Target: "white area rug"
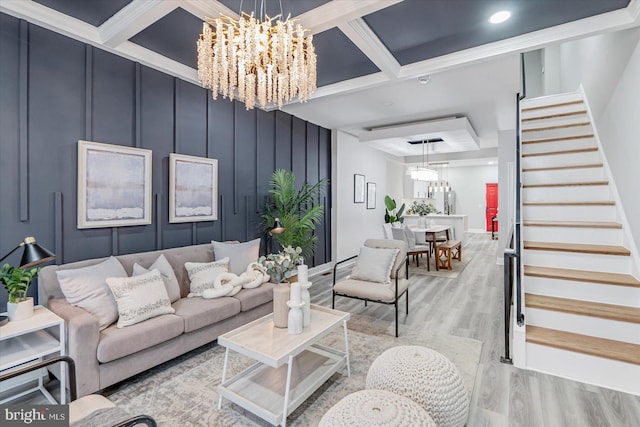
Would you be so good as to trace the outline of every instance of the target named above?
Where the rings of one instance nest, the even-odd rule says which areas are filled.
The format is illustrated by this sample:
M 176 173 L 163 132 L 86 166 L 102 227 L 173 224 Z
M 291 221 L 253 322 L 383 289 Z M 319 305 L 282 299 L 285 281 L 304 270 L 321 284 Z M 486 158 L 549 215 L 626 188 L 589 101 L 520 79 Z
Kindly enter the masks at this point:
M 224 357 L 224 348 L 213 343 L 108 389 L 106 394 L 115 404 L 133 414 L 146 414 L 155 418 L 159 426 L 268 426 L 268 423 L 228 401 L 223 401 L 222 411 L 217 411 L 217 387 L 220 383 Z M 434 335 L 427 331 L 401 327 L 401 335 L 398 339 L 386 332 L 394 328 L 390 322 L 363 316 L 354 315 L 349 322 L 349 343 L 351 359 L 351 377 L 347 377 L 345 372 L 336 373 L 288 418 L 288 426 L 315 426 L 326 411 L 346 395 L 364 388 L 368 368 L 376 357 L 388 348 L 399 345 L 424 345 L 443 354 L 457 366 L 470 394 L 473 389 L 481 351 L 482 343 L 472 339 L 443 335 Z M 236 374 L 254 362 L 231 351 L 228 376 Z M 323 344 L 343 349 L 343 335 L 341 327 L 322 340 Z

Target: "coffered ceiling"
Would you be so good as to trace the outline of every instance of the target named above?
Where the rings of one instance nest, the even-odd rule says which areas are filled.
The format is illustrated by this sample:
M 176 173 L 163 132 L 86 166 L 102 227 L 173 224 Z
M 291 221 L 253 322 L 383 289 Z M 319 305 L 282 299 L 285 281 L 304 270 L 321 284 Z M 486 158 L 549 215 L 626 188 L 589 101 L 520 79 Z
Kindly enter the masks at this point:
M 285 111 L 330 128 L 340 128 L 366 139 L 370 128 L 445 117 L 465 117 L 476 132 L 479 148 L 495 146 L 497 131 L 513 128 L 513 98 L 518 88 L 518 53 L 539 48 L 544 45 L 639 25 L 640 0 L 280 0 L 42 0 L 0 0 L 0 11 L 29 21 L 197 84 L 195 43 L 205 18 L 225 14 L 236 18 L 240 10 L 250 13 L 264 2 L 266 15 L 292 15 L 313 33 L 318 65 L 318 89 L 311 100 L 303 104 L 291 104 L 284 107 Z M 488 21 L 490 14 L 503 9 L 511 10 L 512 18 L 501 25 L 492 25 Z M 386 150 L 377 143 L 378 148 L 400 156 L 406 155 L 406 148 L 394 151 L 392 143 Z M 428 84 L 417 84 L 417 78 L 429 75 Z

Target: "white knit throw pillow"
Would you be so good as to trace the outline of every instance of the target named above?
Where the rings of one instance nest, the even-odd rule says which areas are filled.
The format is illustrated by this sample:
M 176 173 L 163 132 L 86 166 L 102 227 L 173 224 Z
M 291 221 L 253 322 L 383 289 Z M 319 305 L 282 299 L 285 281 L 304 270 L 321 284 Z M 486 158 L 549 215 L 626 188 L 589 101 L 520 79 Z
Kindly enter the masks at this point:
M 228 272 L 229 264 L 229 257 L 224 258 L 214 262 L 204 263 L 186 262 L 185 265 L 190 281 L 190 292 L 187 297 L 194 297 L 201 296 L 205 289 L 213 289 L 215 284 L 215 280 L 219 274 Z

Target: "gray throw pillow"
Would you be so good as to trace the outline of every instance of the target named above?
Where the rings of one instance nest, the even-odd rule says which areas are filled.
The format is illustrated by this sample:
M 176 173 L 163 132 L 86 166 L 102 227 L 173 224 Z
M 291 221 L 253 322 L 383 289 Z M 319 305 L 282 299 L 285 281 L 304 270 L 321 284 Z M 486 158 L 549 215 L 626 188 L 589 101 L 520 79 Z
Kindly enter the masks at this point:
M 146 269 L 137 263 L 133 264 L 133 277 L 150 271 L 156 269 L 160 272 L 163 278 L 166 290 L 169 298 L 172 303 L 180 299 L 180 287 L 172 267 L 164 255 L 162 253 L 154 262 L 154 263 Z
M 61 289 L 69 304 L 85 309 L 98 319 L 101 331 L 118 319 L 118 312 L 116 302 L 113 295 L 106 282 L 108 277 L 127 277 L 126 271 L 116 258 L 112 257 L 98 264 L 76 269 L 60 270 L 56 272 L 57 278 Z
M 220 242 L 212 241 L 214 255 L 214 259 L 218 260 L 227 257 L 229 258 L 229 272 L 239 275 L 246 271 L 249 264 L 253 262 L 256 262 L 259 257 L 260 243 L 261 239 L 259 238 L 247 242 L 239 243 Z
M 381 283 L 390 283 L 390 275 L 396 257 L 399 252 L 398 248 L 372 248 L 364 246 L 360 250 L 359 256 L 357 257 L 356 262 L 351 274 L 351 278 L 359 280 Z

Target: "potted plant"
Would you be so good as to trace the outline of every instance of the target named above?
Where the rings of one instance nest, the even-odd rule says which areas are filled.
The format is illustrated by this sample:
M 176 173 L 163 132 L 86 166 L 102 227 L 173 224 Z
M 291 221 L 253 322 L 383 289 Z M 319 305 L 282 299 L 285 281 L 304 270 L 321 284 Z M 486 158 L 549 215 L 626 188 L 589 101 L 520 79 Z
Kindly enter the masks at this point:
M 395 200 L 390 197 L 391 196 L 386 195 L 384 201 L 385 199 L 385 223 L 391 223 L 398 222 L 403 223 L 404 219 L 402 216 L 405 206 L 404 202 L 396 212 L 397 205 Z
M 410 209 L 413 213 L 421 216 L 425 216 L 431 213 L 438 213 L 437 209 L 432 205 L 434 204 L 424 202 L 414 201 L 410 207 Z
M 309 259 L 313 254 L 318 238 L 312 234 L 316 226 L 321 222 L 324 212 L 323 206 L 317 203 L 329 180 L 323 179 L 312 185 L 305 181 L 297 192 L 296 189 L 294 172 L 278 169 L 273 172 L 269 185 L 270 200 L 265 206 L 263 216 L 263 228 L 266 233 L 274 227 L 276 217 L 280 219 L 281 226 L 286 230 L 280 234 L 274 234 L 273 238 L 283 247 L 301 248 L 303 257 Z
M 38 275 L 41 267 L 33 268 L 28 270 L 10 266 L 9 264 L 4 264 L 0 272 L 0 280 L 4 285 L 8 293 L 8 297 L 7 310 L 10 321 L 25 320 L 33 315 L 33 298 L 26 295 L 31 283 Z
M 271 280 L 279 283 L 273 290 L 273 322 L 275 327 L 282 328 L 287 327 L 289 310 L 287 304 L 290 294 L 289 281 L 295 281 L 294 277 L 297 275 L 297 266 L 303 263 L 302 252 L 302 248 L 298 247 L 286 246 L 282 251 L 276 254 L 271 253 L 261 257 L 257 260 L 271 277 Z

